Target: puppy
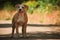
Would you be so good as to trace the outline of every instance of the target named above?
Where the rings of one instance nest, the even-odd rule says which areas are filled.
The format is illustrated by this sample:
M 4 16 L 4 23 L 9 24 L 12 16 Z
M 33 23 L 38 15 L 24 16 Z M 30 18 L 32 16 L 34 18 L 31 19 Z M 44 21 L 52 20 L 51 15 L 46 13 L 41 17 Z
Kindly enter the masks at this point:
M 16 7 L 18 9 L 16 14 L 13 16 L 12 23 L 12 36 L 13 38 L 15 27 L 16 29 L 16 33 L 18 37 L 19 35 L 19 29 L 18 31 L 19 26 L 22 26 L 22 33 L 23 37 L 26 37 L 26 30 L 28 19 L 26 12 L 28 8 L 28 6 L 23 4 L 17 4 Z

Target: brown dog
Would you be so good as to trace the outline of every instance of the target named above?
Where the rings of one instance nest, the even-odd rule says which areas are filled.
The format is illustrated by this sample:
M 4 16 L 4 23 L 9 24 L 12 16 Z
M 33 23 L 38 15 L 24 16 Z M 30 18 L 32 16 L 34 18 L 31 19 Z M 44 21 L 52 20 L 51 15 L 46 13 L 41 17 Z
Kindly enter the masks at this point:
M 17 3 L 16 8 L 18 8 L 18 10 L 16 14 L 14 16 L 12 20 L 12 36 L 13 38 L 15 27 L 16 29 L 16 33 L 19 37 L 18 33 L 19 35 L 19 30 L 18 29 L 21 24 L 22 28 L 22 34 L 24 38 L 26 35 L 26 28 L 28 20 L 27 16 L 26 11 L 28 8 L 28 6 L 22 4 L 18 4 Z

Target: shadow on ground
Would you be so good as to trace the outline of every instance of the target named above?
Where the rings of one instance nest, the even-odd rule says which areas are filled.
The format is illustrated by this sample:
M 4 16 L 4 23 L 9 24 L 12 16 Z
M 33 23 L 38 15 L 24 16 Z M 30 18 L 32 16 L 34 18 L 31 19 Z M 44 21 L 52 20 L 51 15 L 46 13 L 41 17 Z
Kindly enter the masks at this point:
M 26 38 L 24 38 L 21 36 L 22 34 L 19 35 L 18 39 L 60 39 L 60 34 L 59 33 L 55 33 L 49 34 L 40 32 L 38 33 L 27 33 Z M 5 35 L 0 35 L 0 39 L 17 39 L 15 38 L 17 37 L 11 38 L 11 34 L 7 34 Z M 16 35 L 15 33 L 14 37 Z
M 50 24 L 27 24 L 27 26 L 33 27 L 37 27 L 35 26 L 40 27 L 57 27 L 55 26 L 60 27 L 60 25 L 56 25 Z M 12 24 L 0 24 L 0 28 L 3 28 L 12 27 Z

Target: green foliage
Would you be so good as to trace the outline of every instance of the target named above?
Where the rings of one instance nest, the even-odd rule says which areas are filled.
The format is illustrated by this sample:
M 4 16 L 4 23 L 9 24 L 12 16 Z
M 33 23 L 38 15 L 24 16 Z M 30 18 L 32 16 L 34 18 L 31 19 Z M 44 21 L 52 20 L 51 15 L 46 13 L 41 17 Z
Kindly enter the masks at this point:
M 41 12 L 45 10 L 43 9 L 45 9 L 47 4 L 43 1 L 41 0 L 39 1 L 29 1 L 26 3 L 24 4 L 28 5 L 29 9 L 28 12 L 30 12 L 30 13 L 34 11 L 36 9 L 40 10 Z
M 31 13 L 34 9 L 37 4 L 37 2 L 35 1 L 29 1 L 25 3 L 29 8 L 28 11 L 29 12 Z
M 49 7 L 50 6 L 49 10 L 51 8 L 52 10 L 53 6 L 56 6 L 57 5 L 59 7 L 60 6 L 60 0 L 34 0 L 33 2 L 32 0 L 14 0 L 12 1 L 12 0 L 0 0 L 0 7 L 2 7 L 2 4 L 4 9 L 7 9 L 7 10 L 14 10 L 14 7 L 13 7 L 15 4 L 18 4 L 18 3 L 23 3 L 23 2 L 26 2 L 27 5 L 28 5 L 29 9 L 28 12 L 32 12 L 38 4 L 39 6 L 37 7 L 40 11 L 43 11 L 45 9 L 47 10 L 47 7 Z M 52 8 L 51 7 L 52 7 Z
M 29 9 L 28 12 L 33 12 L 33 10 L 38 9 L 41 13 L 46 11 L 49 12 L 50 12 L 57 7 L 55 7 L 57 4 L 57 0 L 37 0 L 35 1 L 29 1 L 26 3 L 24 4 L 28 5 Z M 37 8 L 35 7 L 38 6 Z
M 9 11 L 14 10 L 14 9 L 13 5 L 9 2 L 7 2 L 4 4 L 4 8 L 2 8 Z

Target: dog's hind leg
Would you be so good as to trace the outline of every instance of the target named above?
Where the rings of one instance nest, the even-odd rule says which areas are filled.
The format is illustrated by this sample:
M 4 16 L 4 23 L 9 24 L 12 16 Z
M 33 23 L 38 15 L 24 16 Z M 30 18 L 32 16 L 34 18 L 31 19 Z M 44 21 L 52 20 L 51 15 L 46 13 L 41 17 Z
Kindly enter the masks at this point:
M 15 36 L 14 35 L 15 25 L 12 25 L 12 36 L 11 37 Z

